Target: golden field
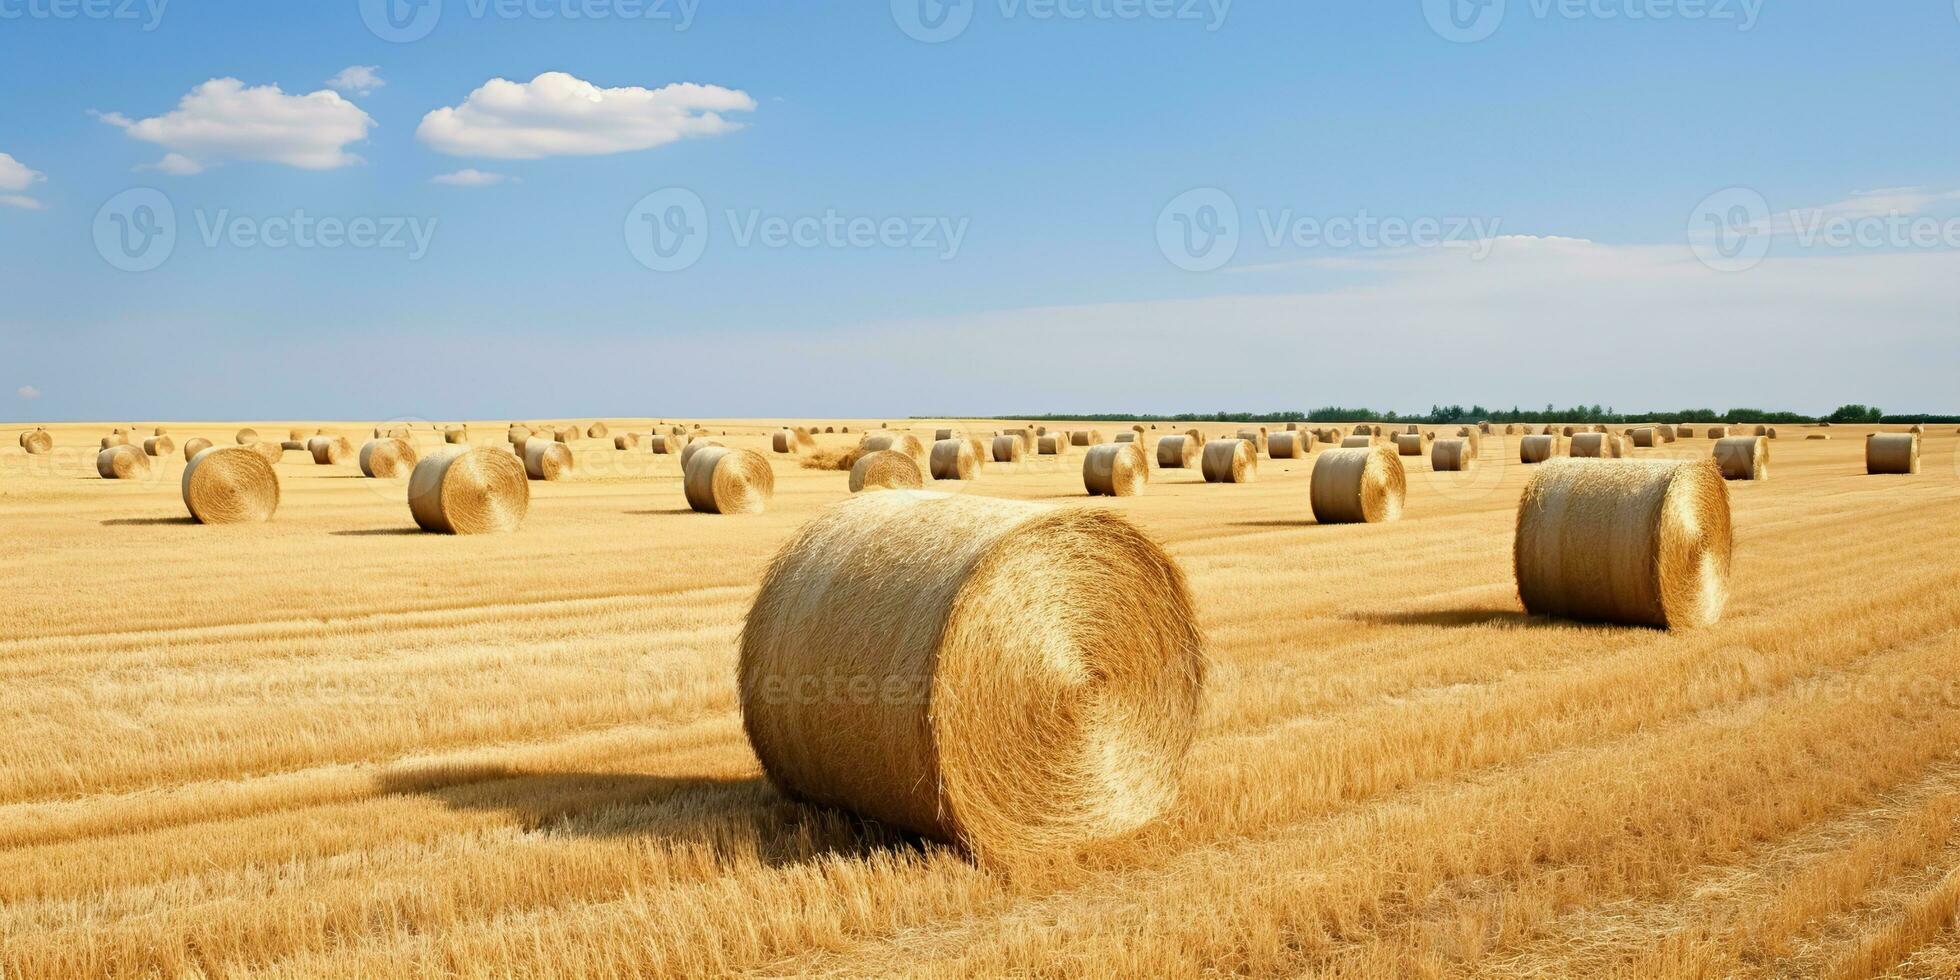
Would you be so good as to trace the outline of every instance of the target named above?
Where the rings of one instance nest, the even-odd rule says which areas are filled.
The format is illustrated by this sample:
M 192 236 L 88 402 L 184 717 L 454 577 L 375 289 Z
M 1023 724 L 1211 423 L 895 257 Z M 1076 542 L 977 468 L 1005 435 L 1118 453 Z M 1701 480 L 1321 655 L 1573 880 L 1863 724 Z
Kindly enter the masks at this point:
M 1960 484 L 1952 426 L 1929 430 L 1920 476 L 1864 476 L 1862 427 L 1781 428 L 1768 482 L 1731 484 L 1737 550 L 1728 615 L 1715 628 L 1677 633 L 1538 620 L 1521 613 L 1511 570 L 1512 519 L 1527 476 L 1514 439 L 1487 437 L 1478 470 L 1442 475 L 1411 457 L 1407 516 L 1392 525 L 1316 526 L 1307 508 L 1308 460 L 1261 460 L 1258 483 L 1208 486 L 1195 470 L 1157 470 L 1144 497 L 1092 500 L 1083 494 L 1080 454 L 988 467 L 979 481 L 937 489 L 1120 510 L 1165 545 L 1187 574 L 1214 667 L 1178 805 L 1142 833 L 1047 867 L 1005 871 L 778 797 L 742 735 L 734 680 L 737 636 L 766 562 L 801 523 L 846 495 L 846 477 L 773 455 L 778 489 L 766 515 L 710 517 L 686 509 L 676 459 L 583 439 L 573 480 L 533 484 L 529 520 L 514 536 L 446 537 L 416 532 L 402 484 L 285 454 L 279 513 L 269 525 L 206 527 L 190 522 L 179 494 L 180 452 L 139 482 L 101 480 L 93 466 L 101 425 L 53 426 L 55 453 L 34 458 L 0 438 L 0 526 L 6 587 L 0 651 L 0 977 L 187 976 L 279 977 L 805 975 L 1954 976 L 1960 968 L 1960 618 Z M 705 423 L 722 442 L 766 451 L 771 419 Z M 176 423 L 169 433 L 229 445 L 239 424 Z M 1707 456 L 1713 443 L 1692 438 L 1635 457 Z M 302 423 L 361 439 L 372 423 Z M 613 432 L 648 431 L 653 419 L 606 419 Z M 477 423 L 478 442 L 502 445 L 502 423 Z M 301 423 L 258 422 L 269 440 Z M 945 421 L 904 423 L 925 439 Z

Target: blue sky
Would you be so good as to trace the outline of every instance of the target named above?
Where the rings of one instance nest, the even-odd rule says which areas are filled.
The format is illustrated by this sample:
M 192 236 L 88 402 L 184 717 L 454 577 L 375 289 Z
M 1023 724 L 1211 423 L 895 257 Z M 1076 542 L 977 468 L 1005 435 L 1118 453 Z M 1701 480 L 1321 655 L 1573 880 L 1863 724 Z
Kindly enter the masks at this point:
M 398 44 L 370 29 L 360 0 L 288 4 L 171 0 L 158 17 L 136 0 L 129 19 L 51 16 L 64 0 L 0 0 L 0 400 L 0 417 L 22 419 L 867 415 L 1036 411 L 1199 411 L 1365 405 L 1608 403 L 1627 409 L 1744 405 L 1821 411 L 1855 400 L 1897 411 L 1951 411 L 1960 289 L 1960 128 L 1953 123 L 1960 13 L 1948 2 L 1854 6 L 1769 0 L 1519 0 L 1463 11 L 1479 41 L 1446 39 L 1421 0 L 1342 3 L 1073 0 L 980 0 L 951 10 L 966 27 L 939 44 L 907 36 L 908 3 L 784 4 L 665 0 L 442 0 L 427 36 Z M 131 187 L 161 191 L 178 233 L 161 266 L 128 272 L 103 254 L 98 229 Z M 425 233 L 426 247 L 267 247 L 300 213 Z M 639 201 L 661 193 L 651 217 L 706 236 L 697 262 L 657 272 L 638 260 L 626 237 Z M 1174 244 L 1195 216 L 1178 200 L 1228 202 L 1237 246 L 1196 261 Z M 1335 231 L 1384 219 L 1441 233 L 1356 242 Z M 233 79 L 265 105 L 182 101 L 215 79 Z M 346 69 L 369 66 L 380 81 L 313 98 Z M 561 94 L 591 85 L 599 110 L 567 114 Z M 496 78 L 530 103 L 496 107 L 479 89 Z M 434 182 L 465 171 L 501 181 L 481 187 Z M 700 201 L 698 216 L 672 210 L 674 188 Z M 849 222 L 905 232 L 850 240 Z M 708 96 L 635 92 L 692 83 Z M 808 242 L 772 243 L 771 224 Z

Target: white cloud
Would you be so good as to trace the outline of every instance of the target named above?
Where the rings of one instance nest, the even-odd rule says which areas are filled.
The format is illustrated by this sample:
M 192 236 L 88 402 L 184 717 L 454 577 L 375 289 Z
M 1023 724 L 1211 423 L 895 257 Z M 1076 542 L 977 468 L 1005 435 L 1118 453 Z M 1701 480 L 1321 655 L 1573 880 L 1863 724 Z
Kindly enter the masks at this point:
M 515 159 L 610 154 L 651 148 L 687 138 L 718 135 L 741 127 L 723 118 L 722 113 L 754 111 L 756 103 L 747 93 L 712 85 L 677 83 L 654 89 L 632 87 L 603 89 L 565 73 L 549 72 L 523 84 L 494 78 L 470 94 L 461 105 L 434 110 L 425 116 L 417 129 L 418 138 L 440 152 L 452 155 Z
M 38 399 L 42 394 L 41 390 L 34 386 L 30 385 L 25 385 L 17 388 L 17 397 L 23 400 L 31 400 Z
M 327 87 L 346 94 L 364 97 L 387 84 L 378 74 L 378 66 L 357 66 L 347 67 L 326 81 Z
M 26 190 L 34 185 L 45 181 L 45 174 L 29 168 L 7 153 L 0 153 L 0 191 L 17 192 Z M 40 210 L 43 206 L 38 200 L 23 194 L 9 193 L 0 195 L 0 205 L 30 210 Z
M 322 90 L 303 95 L 287 95 L 276 85 L 247 87 L 235 78 L 207 80 L 187 94 L 173 111 L 160 116 L 134 121 L 119 113 L 97 113 L 98 118 L 127 132 L 131 137 L 163 146 L 172 152 L 150 168 L 167 173 L 188 174 L 227 160 L 272 162 L 307 170 L 333 169 L 361 162 L 361 158 L 345 151 L 346 144 L 364 141 L 375 120 L 333 91 Z
M 467 168 L 456 172 L 439 175 L 431 179 L 432 183 L 449 186 L 464 187 L 484 187 L 509 182 L 513 182 L 517 179 L 501 174 L 481 171 L 473 168 Z

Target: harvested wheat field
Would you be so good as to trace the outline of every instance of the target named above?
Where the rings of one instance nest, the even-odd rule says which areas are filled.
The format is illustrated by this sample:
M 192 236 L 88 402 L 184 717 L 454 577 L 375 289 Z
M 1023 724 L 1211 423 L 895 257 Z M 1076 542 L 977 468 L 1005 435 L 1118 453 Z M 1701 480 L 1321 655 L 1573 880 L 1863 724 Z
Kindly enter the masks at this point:
M 675 419 L 575 419 L 564 479 L 528 481 L 529 505 L 485 534 L 426 534 L 407 504 L 409 477 L 366 478 L 352 454 L 276 449 L 277 511 L 265 522 L 201 525 L 187 512 L 180 455 L 104 480 L 95 463 L 110 424 L 47 425 L 48 453 L 0 438 L 0 529 L 7 594 L 0 634 L 0 977 L 1092 976 L 1925 977 L 1960 973 L 1960 734 L 1960 486 L 1950 425 L 1922 434 L 1917 475 L 1867 475 L 1863 426 L 1838 426 L 1829 442 L 1786 430 L 1770 481 L 1711 482 L 1730 504 L 1733 552 L 1718 619 L 1675 631 L 1527 616 L 1514 573 L 1514 531 L 1527 481 L 1617 459 L 1522 464 L 1516 434 L 1484 437 L 1473 468 L 1439 474 L 1427 453 L 1409 456 L 1399 521 L 1318 525 L 1308 492 L 1319 455 L 1259 459 L 1257 482 L 1208 484 L 1197 466 L 1151 469 L 1147 494 L 1090 497 L 1080 456 L 1009 451 L 924 491 L 1003 500 L 929 524 L 903 517 L 911 491 L 850 494 L 858 432 L 992 439 L 1023 424 L 966 420 L 690 420 L 732 452 L 756 451 L 775 479 L 750 513 L 696 513 L 684 491 Z M 828 534 L 857 552 L 801 552 L 752 641 L 807 659 L 830 632 L 877 655 L 887 633 L 920 663 L 941 620 L 967 645 L 1084 632 L 1124 654 L 1094 669 L 1051 658 L 1019 675 L 978 679 L 994 702 L 1080 699 L 1083 770 L 984 753 L 986 733 L 1024 708 L 963 718 L 960 743 L 916 748 L 963 781 L 944 808 L 904 798 L 900 750 L 858 741 L 843 758 L 805 752 L 829 722 L 807 711 L 770 728 L 772 753 L 797 757 L 792 800 L 767 780 L 742 720 L 744 622 L 780 548 L 825 548 Z M 374 422 L 166 422 L 173 438 L 252 443 L 239 429 L 365 440 Z M 446 438 L 509 456 L 509 419 L 411 428 L 415 454 L 441 460 Z M 822 606 L 823 589 L 792 589 L 829 562 L 911 575 Z M 1700 440 L 1628 449 L 1632 459 L 1712 465 Z M 847 718 L 864 695 L 845 674 L 813 689 Z M 769 451 L 784 426 L 808 427 L 815 445 L 793 454 Z M 861 818 L 849 806 L 913 815 L 911 831 Z M 843 518 L 798 536 L 840 504 L 867 515 L 860 534 Z M 917 733 L 917 704 L 874 720 Z M 617 450 L 610 434 L 659 432 L 653 444 Z M 1120 558 L 1126 578 L 1073 585 Z M 1075 578 L 1042 576 L 1051 551 Z M 941 673 L 989 669 L 971 654 Z

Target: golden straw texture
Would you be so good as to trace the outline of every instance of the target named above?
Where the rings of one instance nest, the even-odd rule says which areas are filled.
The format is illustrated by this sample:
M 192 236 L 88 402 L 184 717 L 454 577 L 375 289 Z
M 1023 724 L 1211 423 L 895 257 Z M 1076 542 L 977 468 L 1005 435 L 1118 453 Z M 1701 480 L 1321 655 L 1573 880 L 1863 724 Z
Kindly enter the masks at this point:
M 1173 803 L 1198 717 L 1206 664 L 1184 576 L 1162 548 L 1116 513 L 1096 508 L 1054 508 L 978 497 L 896 492 L 859 496 L 822 512 L 782 549 L 765 576 L 742 635 L 738 677 L 745 731 L 773 784 L 793 799 L 850 810 L 876 822 L 963 846 L 985 865 L 1064 857 L 1088 843 L 1123 835 L 1157 818 Z
M 887 450 L 899 451 L 911 457 L 922 470 L 930 464 L 924 443 L 915 436 L 908 433 L 877 432 L 865 434 L 860 440 L 859 447 L 865 453 Z
M 305 448 L 312 456 L 315 463 L 321 465 L 339 465 L 345 463 L 356 454 L 350 441 L 343 437 L 332 437 L 321 435 L 313 437 L 307 441 Z
M 1346 449 L 1361 448 L 1372 448 L 1376 442 L 1372 435 L 1351 435 L 1342 438 L 1340 448 Z
M 1766 436 L 1727 437 L 1715 443 L 1713 456 L 1725 480 L 1765 480 L 1769 478 L 1770 468 L 1768 440 Z
M 126 444 L 118 444 L 100 450 L 97 460 L 97 471 L 102 478 L 124 480 L 146 475 L 150 469 L 149 457 L 141 450 Z
M 1157 464 L 1159 468 L 1168 469 L 1195 468 L 1199 465 L 1202 452 L 1202 444 L 1196 439 L 1188 435 L 1164 436 L 1157 444 Z
M 1528 613 L 1579 620 L 1671 628 L 1705 626 L 1718 621 L 1726 604 L 1732 556 L 1732 534 L 1728 490 L 1713 459 L 1690 462 L 1556 460 L 1545 465 L 1528 483 L 1519 507 L 1514 544 L 1514 567 L 1521 599 Z
M 54 444 L 52 436 L 47 430 L 38 429 L 31 432 L 23 433 L 20 441 L 23 449 L 30 455 L 42 455 L 51 452 Z
M 444 447 L 417 462 L 407 486 L 407 499 L 416 524 L 428 532 L 456 534 L 505 533 L 519 530 L 528 512 L 530 492 L 522 465 L 514 455 L 487 448 Z
M 395 479 L 408 477 L 419 462 L 419 455 L 411 443 L 404 439 L 392 437 L 371 440 L 364 444 L 359 452 L 358 461 L 362 473 L 367 477 L 381 479 Z
M 575 458 L 570 448 L 564 443 L 534 438 L 526 441 L 523 447 L 524 468 L 527 478 L 532 480 L 553 481 L 569 478 L 575 469 Z
M 1441 472 L 1473 470 L 1477 454 L 1472 440 L 1459 438 L 1457 439 L 1437 439 L 1431 447 L 1431 456 L 1432 470 Z
M 702 438 L 692 438 L 682 447 L 679 453 L 679 462 L 684 472 L 693 456 L 705 449 L 722 447 L 719 442 Z
M 192 459 L 201 451 L 212 446 L 212 442 L 208 439 L 200 437 L 193 437 L 185 441 L 182 451 L 186 462 Z
M 856 493 L 868 490 L 916 489 L 923 487 L 924 479 L 918 464 L 907 453 L 886 449 L 868 453 L 860 457 L 852 466 L 848 482 L 850 492 Z
M 1085 455 L 1083 477 L 1086 490 L 1091 496 L 1140 496 L 1149 484 L 1150 472 L 1149 460 L 1140 443 L 1130 442 L 1091 446 Z
M 971 440 L 957 437 L 949 437 L 935 442 L 930 455 L 930 473 L 934 480 L 971 480 L 976 478 L 981 468 L 981 458 L 976 451 Z
M 1202 474 L 1207 483 L 1251 483 L 1257 478 L 1257 457 L 1250 442 L 1238 438 L 1230 438 L 1211 442 L 1204 446 L 1201 459 Z
M 154 457 L 168 456 L 174 453 L 176 447 L 174 442 L 167 436 L 160 435 L 147 438 L 143 441 L 143 447 L 145 454 Z
M 1399 453 L 1385 445 L 1370 448 L 1330 450 L 1320 456 L 1313 471 L 1310 487 L 1310 506 L 1317 522 L 1323 524 L 1378 523 L 1398 520 L 1402 514 L 1406 492 L 1406 473 Z
M 281 491 L 275 468 L 250 447 L 232 446 L 220 448 L 206 448 L 188 462 L 181 481 L 182 497 L 192 517 L 202 524 L 254 523 L 270 520 L 278 508 Z
M 1866 441 L 1867 474 L 1914 475 L 1920 473 L 1920 447 L 1918 435 L 1909 433 L 1873 434 Z
M 995 462 L 1013 463 L 1021 461 L 1023 450 L 1023 444 L 1019 437 L 1014 435 L 999 435 L 994 438 L 992 446 L 992 457 Z
M 763 513 L 774 493 L 774 475 L 767 459 L 760 454 L 749 450 L 732 450 L 718 445 L 705 447 L 691 456 L 684 466 L 684 495 L 691 508 L 698 512 L 720 514 Z

